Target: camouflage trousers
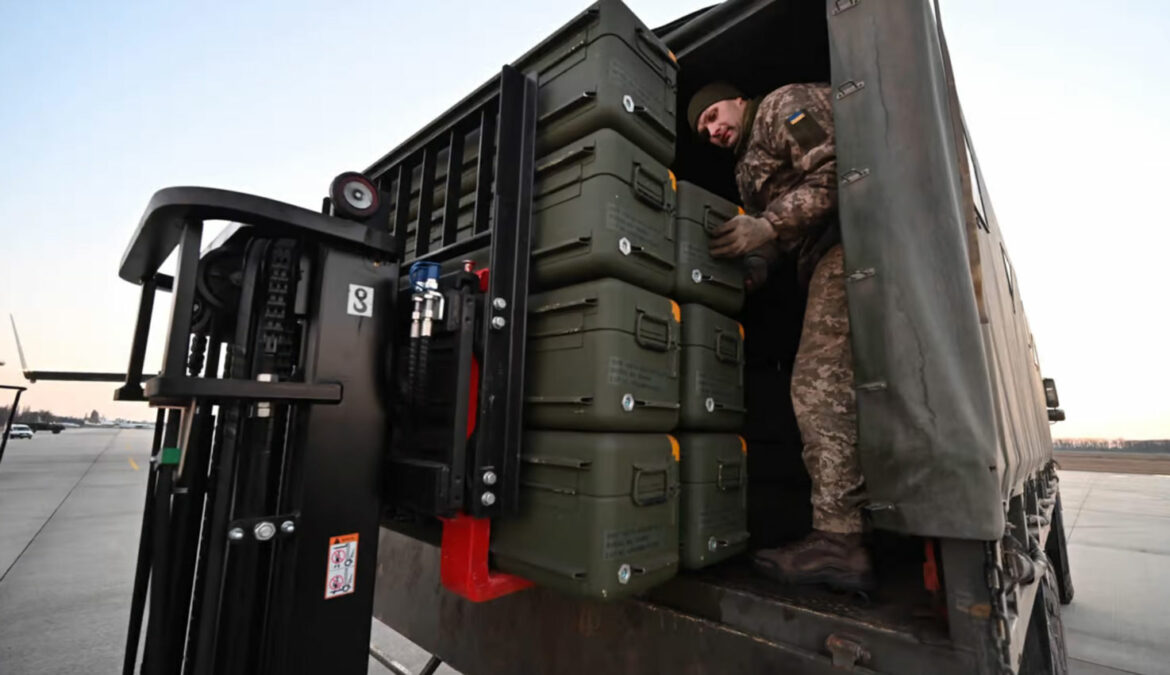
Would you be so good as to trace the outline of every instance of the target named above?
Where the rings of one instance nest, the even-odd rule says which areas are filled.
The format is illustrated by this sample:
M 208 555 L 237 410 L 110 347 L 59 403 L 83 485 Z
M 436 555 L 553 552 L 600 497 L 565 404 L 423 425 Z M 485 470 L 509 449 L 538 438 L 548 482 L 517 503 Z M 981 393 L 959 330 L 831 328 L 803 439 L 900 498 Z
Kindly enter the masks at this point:
M 811 497 L 814 529 L 838 533 L 858 533 L 862 531 L 861 504 L 864 498 L 864 488 L 857 448 L 857 422 L 849 322 L 846 297 L 843 250 L 838 244 L 828 251 L 817 264 L 811 280 L 800 342 L 794 366 L 791 388 L 792 401 L 803 444 L 803 460 L 811 479 Z

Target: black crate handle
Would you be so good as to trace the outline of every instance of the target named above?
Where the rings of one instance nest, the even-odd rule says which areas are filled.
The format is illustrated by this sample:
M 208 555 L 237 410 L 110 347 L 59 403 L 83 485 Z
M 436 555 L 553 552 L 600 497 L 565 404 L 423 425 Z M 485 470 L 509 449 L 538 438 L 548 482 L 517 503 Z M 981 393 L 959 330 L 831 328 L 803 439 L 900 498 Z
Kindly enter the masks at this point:
M 667 206 L 667 192 L 669 184 L 669 176 L 662 178 L 654 176 L 641 167 L 640 163 L 635 162 L 633 166 L 632 183 L 636 197 L 659 211 L 665 210 Z
M 715 356 L 721 361 L 734 364 L 738 364 L 742 361 L 741 343 L 739 339 L 735 336 L 723 331 L 718 331 L 716 335 Z
M 665 466 L 647 467 L 635 464 L 632 484 L 631 497 L 636 506 L 648 506 L 665 503 L 669 496 L 669 469 Z M 656 488 L 650 496 L 643 498 L 640 485 L 644 477 L 658 476 L 662 475 L 662 486 L 659 492 Z
M 634 332 L 636 341 L 640 346 L 657 351 L 664 352 L 669 351 L 673 345 L 670 322 L 668 319 L 651 314 L 641 309 L 637 309 Z M 648 333 L 645 328 L 647 324 L 661 326 L 665 335 L 665 340 L 660 339 L 654 335 Z
M 727 215 L 717 210 L 709 205 L 705 205 L 702 225 L 705 231 L 710 235 L 714 230 L 734 217 L 733 215 Z M 718 220 L 711 221 L 713 216 Z
M 717 460 L 717 477 L 716 484 L 718 489 L 722 491 L 729 491 L 738 490 L 742 484 L 742 464 L 740 461 L 728 462 Z M 734 472 L 730 471 L 734 468 Z

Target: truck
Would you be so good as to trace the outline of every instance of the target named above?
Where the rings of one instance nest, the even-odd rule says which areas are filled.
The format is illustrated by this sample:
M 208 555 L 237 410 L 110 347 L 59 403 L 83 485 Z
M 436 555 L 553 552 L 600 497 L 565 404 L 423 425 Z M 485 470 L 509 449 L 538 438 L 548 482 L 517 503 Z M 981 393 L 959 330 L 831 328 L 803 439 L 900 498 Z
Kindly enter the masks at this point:
M 1063 417 L 1053 380 L 1043 377 L 1014 271 L 962 114 L 936 2 L 730 0 L 651 30 L 617 0 L 601 0 L 365 170 L 335 177 L 319 213 L 248 194 L 204 188 L 166 188 L 151 198 L 118 271 L 143 290 L 128 368 L 115 399 L 148 402 L 158 413 L 123 672 L 153 673 L 366 672 L 371 615 L 434 654 L 428 674 L 442 661 L 466 673 L 683 672 L 1066 673 L 1061 607 L 1074 597 L 1048 424 Z M 527 426 L 547 419 L 577 429 L 571 410 L 662 440 L 684 406 L 633 393 L 603 399 L 631 370 L 585 367 L 612 375 L 592 396 L 554 396 L 556 381 L 586 375 L 567 357 L 552 378 L 535 378 L 534 330 L 551 312 L 598 305 L 597 296 L 549 298 L 548 289 L 619 273 L 647 288 L 709 283 L 713 275 L 688 273 L 674 253 L 640 242 L 629 218 L 610 208 L 594 230 L 549 237 L 577 216 L 550 217 L 548 209 L 588 193 L 584 180 L 613 130 L 639 148 L 620 151 L 629 204 L 672 218 L 681 182 L 734 202 L 733 161 L 694 138 L 676 104 L 714 79 L 727 79 L 754 97 L 791 82 L 827 82 L 832 89 L 838 157 L 839 220 L 846 261 L 861 460 L 879 584 L 870 595 L 779 585 L 755 576 L 742 555 L 696 569 L 625 562 L 657 540 L 613 537 L 571 519 L 542 538 L 509 539 L 520 521 L 547 516 L 588 491 L 584 485 L 538 485 L 552 471 L 581 472 L 593 462 L 538 454 Z M 804 305 L 794 264 L 781 262 L 764 286 L 743 299 L 739 340 L 728 356 L 743 372 L 746 470 L 712 479 L 741 491 L 748 540 L 710 540 L 711 550 L 773 546 L 809 531 L 809 491 L 787 389 Z M 619 515 L 677 509 L 678 471 L 665 444 L 658 458 L 617 474 L 629 493 L 611 501 Z M 662 354 L 678 348 L 678 321 L 640 301 L 629 331 L 640 344 Z M 143 363 L 155 293 L 171 292 L 172 305 L 161 372 L 145 379 Z M 529 547 L 554 556 L 588 537 L 605 543 L 577 568 L 518 561 Z M 204 222 L 234 222 L 201 252 Z M 561 263 L 559 255 L 597 249 L 589 265 Z M 568 324 L 546 335 L 583 343 L 581 328 Z M 172 252 L 178 261 L 174 276 L 158 271 Z
M 26 424 L 34 431 L 49 431 L 54 434 L 58 434 L 66 428 L 63 423 L 36 421 L 30 421 Z

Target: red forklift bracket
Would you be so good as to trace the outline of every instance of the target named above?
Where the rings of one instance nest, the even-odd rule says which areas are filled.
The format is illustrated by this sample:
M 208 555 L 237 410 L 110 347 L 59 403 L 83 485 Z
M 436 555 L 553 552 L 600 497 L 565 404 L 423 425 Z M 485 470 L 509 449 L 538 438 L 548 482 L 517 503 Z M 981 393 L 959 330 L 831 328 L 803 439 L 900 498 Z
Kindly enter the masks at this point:
M 478 277 L 480 291 L 485 293 L 489 290 L 490 272 L 490 268 L 482 268 L 484 269 L 473 270 L 474 274 Z
M 491 521 L 487 518 L 475 518 L 466 514 L 461 513 L 453 518 L 443 518 L 443 530 L 441 548 L 440 576 L 443 586 L 454 593 L 473 602 L 484 602 L 526 589 L 535 584 L 517 576 L 491 572 L 488 565 Z M 478 360 L 473 358 L 470 387 L 470 397 L 468 427 L 468 438 L 474 433 L 478 412 L 479 366 Z M 476 270 L 469 264 L 464 269 L 474 272 L 478 278 L 480 291 L 486 293 L 489 286 L 489 269 Z
M 461 513 L 453 518 L 443 520 L 440 575 L 443 587 L 473 602 L 483 602 L 526 589 L 534 585 L 531 581 L 512 575 L 491 572 L 488 567 L 488 556 L 490 536 L 490 519 L 472 517 Z
M 932 593 L 938 593 L 941 589 L 941 585 L 938 566 L 934 550 L 934 540 L 930 539 L 925 539 L 925 557 L 923 565 L 923 572 L 924 586 L 926 590 Z

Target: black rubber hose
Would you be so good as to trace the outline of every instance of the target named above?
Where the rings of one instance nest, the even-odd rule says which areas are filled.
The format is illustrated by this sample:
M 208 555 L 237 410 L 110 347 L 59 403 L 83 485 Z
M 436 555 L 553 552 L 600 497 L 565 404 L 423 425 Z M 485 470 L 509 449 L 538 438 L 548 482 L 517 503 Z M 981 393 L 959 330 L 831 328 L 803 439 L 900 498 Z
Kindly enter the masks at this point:
M 425 409 L 427 402 L 427 390 L 430 344 L 431 338 L 427 336 L 421 336 L 419 339 L 418 354 L 417 379 L 415 394 L 415 402 L 418 407 Z
M 195 377 L 199 376 L 203 368 L 206 353 L 208 337 L 206 333 L 201 330 L 193 335 L 188 360 L 188 371 L 190 376 Z
M 417 383 L 417 367 L 419 346 L 418 343 L 421 338 L 415 337 L 410 337 L 407 358 L 407 372 L 406 385 L 403 394 L 404 399 L 408 406 L 413 408 Z
M 225 301 L 214 293 L 207 278 L 212 266 L 218 258 L 224 254 L 224 249 L 218 248 L 209 252 L 200 263 L 197 269 L 196 280 L 196 285 L 199 295 L 204 298 L 210 307 L 218 311 L 226 311 L 230 309 Z

